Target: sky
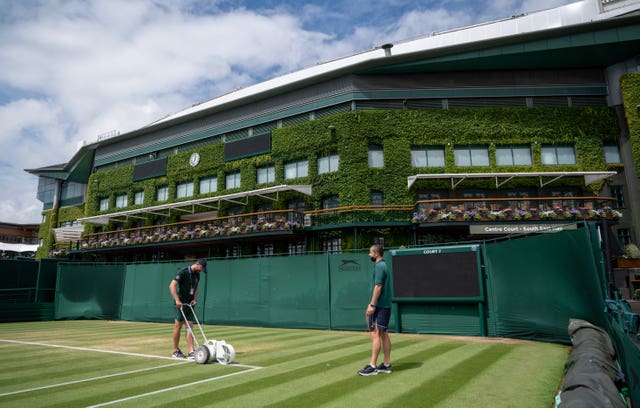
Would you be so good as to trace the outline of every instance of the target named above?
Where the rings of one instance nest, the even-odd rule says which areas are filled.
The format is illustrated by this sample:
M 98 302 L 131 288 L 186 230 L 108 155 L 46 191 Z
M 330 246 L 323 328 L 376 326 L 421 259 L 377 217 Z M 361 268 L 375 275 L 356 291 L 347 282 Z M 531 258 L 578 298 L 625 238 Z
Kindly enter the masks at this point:
M 395 43 L 450 29 L 459 28 L 568 4 L 571 0 L 288 0 L 0 0 L 0 222 L 23 224 L 41 223 L 43 205 L 36 199 L 38 178 L 24 170 L 69 162 L 82 144 L 96 142 L 99 136 L 113 132 L 126 133 L 220 95 L 320 63 L 370 50 L 385 43 Z

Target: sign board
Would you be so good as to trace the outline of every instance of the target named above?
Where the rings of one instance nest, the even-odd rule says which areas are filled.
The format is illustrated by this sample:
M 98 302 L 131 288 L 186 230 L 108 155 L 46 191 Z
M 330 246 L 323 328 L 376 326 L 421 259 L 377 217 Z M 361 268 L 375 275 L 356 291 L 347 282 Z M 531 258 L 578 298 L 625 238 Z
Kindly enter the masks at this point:
M 479 224 L 477 225 L 473 224 L 469 226 L 470 234 L 513 234 L 536 233 L 548 233 L 569 230 L 573 230 L 577 229 L 577 224 L 564 224 L 560 225 L 556 224 L 521 224 L 505 223 L 503 224 Z
M 428 247 L 413 249 L 391 251 L 393 259 L 393 298 L 481 298 L 480 262 L 479 245 L 458 245 L 443 247 Z

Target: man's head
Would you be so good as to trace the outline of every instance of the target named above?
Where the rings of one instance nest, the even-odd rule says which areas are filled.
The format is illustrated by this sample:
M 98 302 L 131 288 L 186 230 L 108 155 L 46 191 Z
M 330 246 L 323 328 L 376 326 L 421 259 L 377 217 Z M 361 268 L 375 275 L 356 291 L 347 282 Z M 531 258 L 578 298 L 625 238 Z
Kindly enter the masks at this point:
M 373 244 L 370 248 L 369 256 L 373 262 L 378 262 L 376 261 L 383 257 L 384 251 L 383 246 L 378 244 Z
M 207 261 L 204 259 L 199 259 L 193 264 L 191 269 L 196 271 L 201 272 L 207 273 Z

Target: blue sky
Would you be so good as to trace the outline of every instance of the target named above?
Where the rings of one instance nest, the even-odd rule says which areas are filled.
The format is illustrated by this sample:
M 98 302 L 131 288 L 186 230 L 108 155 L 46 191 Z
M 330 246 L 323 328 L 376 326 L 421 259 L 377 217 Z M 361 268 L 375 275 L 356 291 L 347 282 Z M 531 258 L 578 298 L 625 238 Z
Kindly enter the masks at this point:
M 93 143 L 100 134 L 112 131 L 128 132 L 221 94 L 312 65 L 371 49 L 384 43 L 408 40 L 440 31 L 482 23 L 567 4 L 574 0 L 462 0 L 440 1 L 379 0 L 287 1 L 263 0 L 248 1 L 207 0 L 0 0 L 0 170 L 0 222 L 41 223 L 42 203 L 36 199 L 37 179 L 23 170 L 67 162 L 83 143 Z

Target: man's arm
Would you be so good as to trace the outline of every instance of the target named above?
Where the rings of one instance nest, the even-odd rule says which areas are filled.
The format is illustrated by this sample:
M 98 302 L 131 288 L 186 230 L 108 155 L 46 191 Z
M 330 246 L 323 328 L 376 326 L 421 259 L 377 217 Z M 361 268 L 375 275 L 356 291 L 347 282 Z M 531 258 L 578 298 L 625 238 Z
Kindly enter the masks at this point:
M 172 280 L 169 286 L 169 289 L 172 296 L 175 302 L 176 306 L 176 307 L 181 308 L 182 306 L 182 302 L 181 302 L 177 293 L 177 289 L 178 281 L 174 279 L 175 280 Z
M 366 315 L 369 316 L 373 314 L 374 313 L 377 302 L 382 290 L 382 285 L 377 283 L 374 287 L 370 303 L 367 307 L 366 311 Z

